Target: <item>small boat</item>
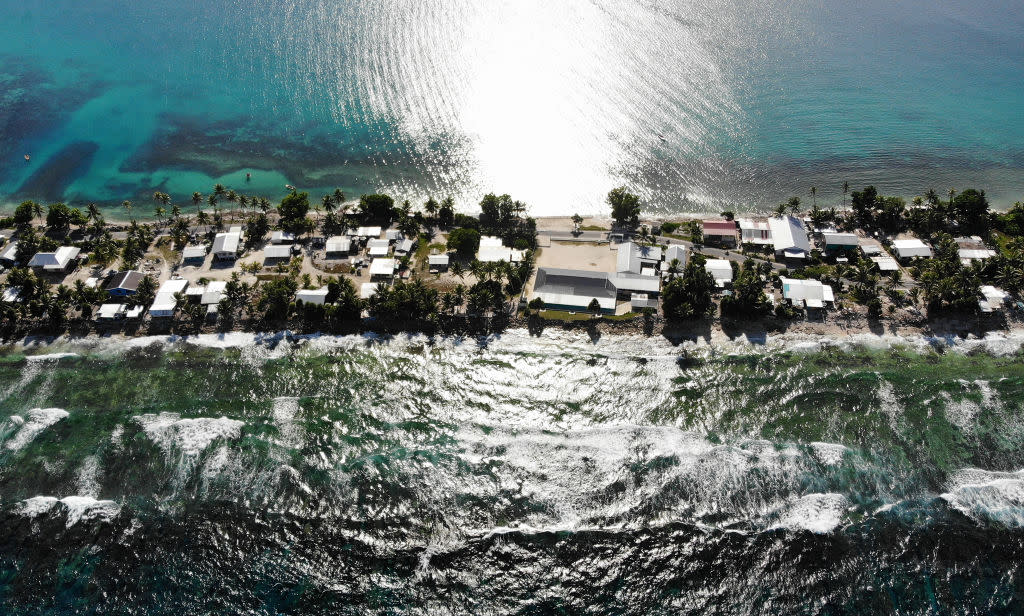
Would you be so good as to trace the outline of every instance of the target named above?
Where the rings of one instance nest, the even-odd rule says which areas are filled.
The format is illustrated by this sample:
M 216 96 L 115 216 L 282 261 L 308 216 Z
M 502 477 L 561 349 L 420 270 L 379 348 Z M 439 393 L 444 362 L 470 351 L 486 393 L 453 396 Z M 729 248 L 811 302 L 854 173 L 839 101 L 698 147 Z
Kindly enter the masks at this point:
M 285 187 L 286 189 L 294 191 L 295 189 L 296 191 L 296 187 L 290 184 L 286 184 Z
M 31 160 L 31 156 L 25 153 L 24 158 L 26 161 L 30 161 Z
M 656 133 L 659 139 L 663 142 L 667 142 L 667 141 L 666 137 L 662 134 L 660 133 Z
M 247 181 L 251 180 L 251 174 L 252 173 L 248 172 L 246 174 L 246 179 Z

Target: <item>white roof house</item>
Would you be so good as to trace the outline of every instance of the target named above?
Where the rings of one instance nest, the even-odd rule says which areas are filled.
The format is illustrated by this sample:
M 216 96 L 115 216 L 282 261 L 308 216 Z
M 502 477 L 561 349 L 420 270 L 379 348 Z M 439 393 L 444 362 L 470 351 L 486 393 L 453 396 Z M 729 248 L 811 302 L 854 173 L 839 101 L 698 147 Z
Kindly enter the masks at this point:
M 898 258 L 902 259 L 911 258 L 932 258 L 932 253 L 931 248 L 919 239 L 913 239 L 893 240 L 892 248 Z
M 385 232 L 385 238 L 390 241 L 398 241 L 404 239 L 404 235 L 398 230 L 390 229 Z
M 378 289 L 379 283 L 371 283 L 362 283 L 360 290 L 360 299 L 368 299 L 376 294 Z
M 328 287 L 321 287 L 323 288 L 313 290 L 309 289 L 301 289 L 296 292 L 296 301 L 300 301 L 313 304 L 321 305 L 325 303 L 328 292 Z
M 287 244 L 282 244 L 278 245 L 269 245 L 264 248 L 264 260 L 273 259 L 286 259 L 291 257 L 292 250 L 292 246 Z
M 371 262 L 369 274 L 372 278 L 376 276 L 384 276 L 389 277 L 393 276 L 397 268 L 397 260 L 390 258 L 377 258 Z
M 665 253 L 665 264 L 669 264 L 674 260 L 678 260 L 680 273 L 687 263 L 689 256 L 689 250 L 686 246 L 677 244 L 669 245 Z
M 332 236 L 326 240 L 326 253 L 348 253 L 351 249 L 351 239 L 341 236 Z
M 856 234 L 850 233 L 824 233 L 823 237 L 826 249 L 851 249 L 856 248 L 859 244 L 859 239 Z
M 656 267 L 662 258 L 662 251 L 660 247 L 642 246 L 630 242 L 626 242 L 618 245 L 618 252 L 616 260 L 616 271 L 620 273 L 628 272 L 641 275 L 647 268 L 652 274 L 656 271 Z
M 538 269 L 533 295 L 534 298 L 540 298 L 547 307 L 586 310 L 595 298 L 603 311 L 614 311 L 616 307 L 617 288 L 608 273 L 543 267 Z
M 206 246 L 202 245 L 195 245 L 193 246 L 186 246 L 182 252 L 182 256 L 183 260 L 204 259 L 208 252 Z
M 369 255 L 372 256 L 387 256 L 390 248 L 390 242 L 385 239 L 372 239 L 368 241 Z
M 236 257 L 238 248 L 240 243 L 240 234 L 236 232 L 216 233 L 212 250 L 215 258 L 222 259 L 232 259 Z
M 226 288 L 227 282 L 225 281 L 210 281 L 200 299 L 201 304 L 205 305 L 218 304 L 220 301 Z
M 126 311 L 127 307 L 123 304 L 111 303 L 106 304 L 102 304 L 97 314 L 96 318 L 100 320 L 113 320 L 122 317 Z
M 289 244 L 295 242 L 295 237 L 292 233 L 284 231 L 274 231 L 271 235 L 271 244 Z
M 786 216 L 779 218 L 770 218 L 768 222 L 771 232 L 772 239 L 776 254 L 791 258 L 805 258 L 809 255 L 811 248 L 805 227 L 801 220 L 792 216 Z
M 860 249 L 865 256 L 873 256 L 882 254 L 882 245 L 875 240 L 867 239 L 862 239 L 859 243 Z
M 705 270 L 714 278 L 715 282 L 718 287 L 724 287 L 726 283 L 733 281 L 733 270 L 730 261 L 722 259 L 708 259 L 705 263 Z
M 64 246 L 59 248 L 54 252 L 40 252 L 33 256 L 28 265 L 31 267 L 41 268 L 45 271 L 64 271 L 68 266 L 80 254 L 80 249 L 76 247 Z
M 16 260 L 18 242 L 14 241 L 5 246 L 1 252 L 0 250 L 0 261 L 13 262 Z
M 772 245 L 773 243 L 771 228 L 767 220 L 756 220 L 747 218 L 738 220 L 742 243 L 750 243 L 760 245 Z
M 367 227 L 358 227 L 352 235 L 365 238 L 377 238 L 381 235 L 382 229 L 380 226 L 371 226 Z
M 428 268 L 437 268 L 442 269 L 448 267 L 450 262 L 450 258 L 448 254 L 428 255 Z
M 981 293 L 985 298 L 978 301 L 980 312 L 989 313 L 1001 308 L 1006 300 L 1009 298 L 1009 294 L 999 288 L 989 285 L 985 285 L 980 288 Z
M 510 248 L 503 246 L 501 238 L 490 236 L 482 236 L 480 239 L 477 259 L 482 262 L 512 261 L 512 252 Z
M 187 289 L 189 284 L 187 280 L 179 279 L 173 279 L 164 282 L 159 288 L 153 303 L 149 311 L 151 316 L 156 317 L 172 317 L 176 308 L 177 301 L 174 295 L 177 293 L 183 292 Z
M 787 278 L 780 278 L 783 286 L 783 297 L 795 305 L 805 305 L 809 308 L 823 308 L 826 302 L 834 302 L 834 295 L 831 287 L 816 280 L 802 280 Z
M 610 281 L 617 291 L 633 293 L 642 293 L 655 294 L 660 292 L 660 288 L 661 280 L 660 276 L 654 275 L 636 274 L 629 272 L 619 272 L 608 275 Z
M 406 255 L 414 249 L 415 245 L 415 241 L 412 239 L 401 239 L 398 243 L 395 249 L 395 253 L 399 255 Z
M 887 256 L 874 256 L 869 258 L 878 266 L 880 272 L 896 271 L 900 269 L 898 263 L 894 258 Z

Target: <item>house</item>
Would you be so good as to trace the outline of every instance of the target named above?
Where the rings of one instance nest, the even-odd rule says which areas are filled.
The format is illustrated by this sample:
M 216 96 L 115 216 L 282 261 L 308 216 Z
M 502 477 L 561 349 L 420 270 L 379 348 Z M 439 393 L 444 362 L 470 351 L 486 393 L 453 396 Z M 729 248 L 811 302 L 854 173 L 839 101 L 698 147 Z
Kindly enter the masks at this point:
M 390 246 L 390 242 L 385 239 L 371 239 L 368 243 L 368 254 L 372 257 L 385 257 L 389 254 Z
M 512 250 L 504 246 L 500 238 L 491 236 L 484 236 L 480 238 L 477 259 L 482 262 L 494 262 L 503 261 L 510 262 L 513 260 L 512 255 Z
M 859 245 L 859 239 L 856 234 L 850 233 L 823 233 L 824 249 L 827 254 L 833 255 L 839 253 L 845 254 L 856 250 Z
M 274 231 L 271 235 L 271 244 L 290 244 L 295 242 L 295 235 L 292 233 L 284 231 Z
M 172 317 L 176 309 L 177 301 L 175 294 L 185 292 L 189 284 L 187 280 L 181 279 L 173 279 L 165 282 L 159 287 L 155 298 L 149 310 L 151 317 Z
M 883 254 L 882 246 L 877 240 L 869 239 L 861 239 L 859 242 L 859 246 L 863 255 L 869 257 Z
M 428 255 L 428 268 L 430 272 L 440 272 L 447 271 L 450 262 L 450 258 L 448 254 Z
M 405 256 L 409 254 L 414 249 L 416 244 L 415 240 L 411 239 L 400 239 L 395 249 L 395 254 L 399 256 Z
M 390 229 L 385 232 L 385 237 L 388 241 L 397 242 L 405 239 L 401 231 L 397 230 Z
M 8 266 L 15 264 L 17 257 L 17 250 L 18 242 L 14 241 L 6 245 L 2 251 L 0 251 L 0 262 Z
M 892 249 L 898 259 L 903 260 L 918 258 L 932 258 L 932 253 L 931 248 L 919 239 L 900 239 L 892 241 Z
M 678 269 L 680 274 L 685 267 L 688 261 L 689 255 L 689 250 L 686 246 L 678 244 L 669 245 L 665 253 L 665 260 L 664 262 L 666 266 L 670 264 L 676 259 L 678 262 Z
M 661 279 L 659 275 L 641 274 L 636 274 L 629 272 L 618 272 L 613 274 L 608 275 L 610 281 L 617 291 L 617 295 L 625 299 L 629 299 L 632 293 L 645 293 L 652 296 L 657 296 L 660 292 Z
M 46 272 L 64 272 L 74 263 L 80 253 L 80 248 L 68 246 L 59 247 L 55 252 L 40 252 L 33 256 L 28 265 L 29 267 L 41 269 Z
M 737 227 L 735 221 L 723 220 L 704 220 L 702 223 L 704 240 L 706 244 L 725 246 L 735 246 L 737 239 Z
M 114 303 L 101 304 L 96 317 L 97 320 L 114 320 L 123 318 L 127 309 L 126 305 Z
M 301 289 L 296 292 L 296 300 L 308 304 L 324 305 L 329 290 L 326 286 L 321 288 L 313 290 L 309 289 Z
M 376 258 L 371 262 L 369 274 L 372 282 L 374 278 L 385 278 L 389 279 L 393 277 L 397 267 L 397 260 L 390 258 Z
M 381 235 L 382 229 L 380 226 L 370 226 L 368 227 L 360 227 L 353 232 L 350 230 L 350 234 L 355 237 L 366 238 L 377 238 Z
M 183 249 L 182 256 L 182 265 L 201 265 L 205 258 L 208 252 L 207 246 L 201 245 L 194 245 L 192 246 L 187 246 Z
M 602 312 L 614 313 L 618 291 L 608 273 L 556 268 L 538 268 L 533 291 L 534 298 L 540 298 L 548 308 L 573 310 L 587 310 L 593 300 L 597 300 Z
M 650 308 L 657 309 L 659 305 L 659 301 L 645 293 L 631 293 L 630 304 L 631 310 L 635 311 Z
M 290 260 L 292 255 L 292 245 L 267 245 L 264 250 L 264 263 L 267 264 L 280 263 Z
M 996 252 L 986 246 L 980 237 L 976 236 L 968 237 L 955 238 L 958 248 L 958 255 L 964 265 L 969 265 L 971 261 L 979 261 L 991 258 L 996 256 Z
M 376 294 L 378 289 L 379 283 L 362 283 L 360 290 L 360 299 L 368 299 Z
M 823 308 L 825 304 L 834 302 L 834 295 L 831 287 L 816 280 L 799 280 L 782 277 L 781 281 L 783 286 L 783 297 L 796 306 L 805 306 L 809 308 Z
M 643 246 L 629 242 L 618 245 L 616 268 L 617 273 L 624 273 L 643 274 L 651 276 L 656 275 L 658 265 L 662 258 L 662 251 L 660 247 Z
M 215 237 L 212 250 L 215 260 L 236 260 L 237 254 L 240 242 L 240 234 L 236 232 L 227 232 L 225 233 L 217 233 Z
M 871 261 L 875 263 L 880 271 L 883 272 L 897 271 L 900 269 L 897 261 L 888 255 L 876 256 L 870 257 Z
M 730 261 L 722 259 L 708 259 L 705 263 L 705 270 L 712 276 L 715 281 L 716 286 L 723 289 L 727 284 L 732 282 L 734 274 L 732 266 Z
M 810 242 L 803 223 L 800 219 L 790 216 L 770 218 L 768 222 L 770 227 L 773 245 L 776 254 L 776 258 L 802 260 L 809 256 L 811 249 Z
M 753 219 L 745 218 L 738 221 L 740 232 L 740 241 L 744 244 L 769 245 L 773 244 L 771 229 L 767 219 Z
M 126 297 L 136 294 L 139 283 L 144 279 L 144 273 L 137 271 L 115 272 L 109 279 L 105 289 L 112 297 Z
M 990 313 L 996 310 L 1002 309 L 1009 296 L 1005 291 L 996 287 L 989 285 L 985 285 L 980 288 L 981 293 L 984 298 L 978 301 L 980 311 L 984 313 Z
M 206 287 L 201 297 L 200 302 L 203 305 L 215 305 L 220 303 L 227 285 L 227 281 L 211 281 Z
M 327 259 L 338 258 L 342 258 L 348 255 L 351 250 L 352 242 L 350 238 L 339 236 L 333 236 L 327 239 L 325 251 Z

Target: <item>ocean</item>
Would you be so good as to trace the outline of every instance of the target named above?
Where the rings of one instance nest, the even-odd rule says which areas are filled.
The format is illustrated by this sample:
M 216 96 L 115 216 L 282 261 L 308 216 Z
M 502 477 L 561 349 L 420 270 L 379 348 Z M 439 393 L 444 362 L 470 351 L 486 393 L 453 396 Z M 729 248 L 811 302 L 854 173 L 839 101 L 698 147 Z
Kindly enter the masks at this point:
M 0 358 L 0 608 L 3 614 L 882 614 L 1020 614 L 1024 554 L 1024 335 L 1003 335 L 974 341 L 866 336 L 839 341 L 791 335 L 673 345 L 663 339 L 547 330 L 539 337 L 515 330 L 487 338 L 256 335 L 33 341 L 3 347 Z
M 461 209 L 471 212 L 485 192 L 509 193 L 529 204 L 533 216 L 607 212 L 602 200 L 609 189 L 623 183 L 642 196 L 647 213 L 764 211 L 793 194 L 827 207 L 842 204 L 842 182 L 904 196 L 974 187 L 985 189 L 994 205 L 1003 208 L 1024 197 L 1024 44 L 1024 15 L 1018 0 L 929 0 L 844 2 L 761 0 L 494 0 L 253 0 L 247 1 L 0 0 L 0 153 L 0 204 L 29 199 L 103 204 L 113 214 L 123 199 L 136 201 L 136 215 L 152 215 L 152 191 L 166 191 L 190 212 L 188 196 L 220 182 L 240 192 L 280 199 L 288 183 L 318 195 L 339 186 L 351 197 L 378 190 L 420 203 L 428 196 L 454 195 Z

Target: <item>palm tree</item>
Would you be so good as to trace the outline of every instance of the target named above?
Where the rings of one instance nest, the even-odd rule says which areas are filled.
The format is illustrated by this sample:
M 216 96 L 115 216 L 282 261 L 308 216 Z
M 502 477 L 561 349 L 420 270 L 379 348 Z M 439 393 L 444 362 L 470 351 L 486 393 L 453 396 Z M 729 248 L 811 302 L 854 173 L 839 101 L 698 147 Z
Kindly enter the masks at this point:
M 456 261 L 451 264 L 451 273 L 455 276 L 457 276 L 460 280 L 464 279 L 465 271 L 461 263 Z
M 954 188 L 950 188 L 948 192 L 949 196 L 949 203 L 952 204 L 953 200 L 957 193 L 957 190 Z
M 124 200 L 121 205 L 127 212 L 129 217 L 134 223 L 134 219 L 132 216 L 133 204 L 128 200 Z
M 776 218 L 780 218 L 784 216 L 787 208 L 787 203 L 781 203 L 776 206 L 775 211 Z
M 849 192 L 849 183 L 846 181 L 844 181 L 842 186 L 843 200 L 843 206 L 845 210 L 846 204 L 846 196 Z
M 933 189 L 929 189 L 925 195 L 925 200 L 931 205 L 938 205 L 939 199 L 937 192 Z
M 225 187 L 221 184 L 214 184 L 213 191 L 214 195 L 218 197 L 222 197 L 225 195 L 226 191 Z
M 95 222 L 101 215 L 100 211 L 95 203 L 89 203 L 87 206 L 87 217 L 89 221 Z
M 155 208 L 154 212 L 160 226 L 162 226 L 163 218 L 166 214 L 166 210 L 163 206 L 159 206 Z
M 336 206 L 340 206 L 344 204 L 345 198 L 344 193 L 338 188 L 336 188 L 333 194 L 333 199 Z
M 171 216 L 176 219 L 180 217 L 181 215 L 181 211 L 180 207 L 176 204 L 172 206 L 171 211 Z
M 810 193 L 812 197 L 812 203 L 815 208 L 816 206 L 816 187 L 812 186 L 810 190 Z
M 39 217 L 41 223 L 43 216 L 43 209 L 42 204 L 36 202 L 32 202 L 32 209 L 34 217 Z
M 424 205 L 424 210 L 431 218 L 435 217 L 439 209 L 439 205 L 437 201 L 431 196 L 427 200 Z

